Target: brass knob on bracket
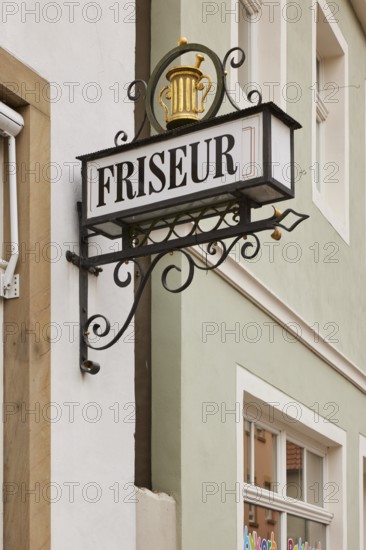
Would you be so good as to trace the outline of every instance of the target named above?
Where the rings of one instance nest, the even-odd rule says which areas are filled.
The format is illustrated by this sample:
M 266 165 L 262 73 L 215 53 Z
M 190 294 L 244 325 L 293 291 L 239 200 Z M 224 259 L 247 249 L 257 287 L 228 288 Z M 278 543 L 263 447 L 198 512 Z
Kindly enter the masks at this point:
M 276 227 L 274 231 L 271 235 L 271 238 L 278 241 L 279 240 L 281 239 L 282 235 L 280 229 Z
M 273 218 L 276 218 L 280 216 L 281 214 L 282 216 L 282 211 L 278 209 L 274 206 L 272 205 L 273 210 L 274 208 L 274 213 Z
M 278 241 L 281 239 L 282 235 L 280 229 L 277 227 L 275 227 L 274 231 L 271 235 L 271 238 Z M 282 215 L 282 211 L 278 209 L 274 206 L 272 205 L 273 211 L 274 209 L 274 215 L 273 213 L 272 219 L 275 219 Z

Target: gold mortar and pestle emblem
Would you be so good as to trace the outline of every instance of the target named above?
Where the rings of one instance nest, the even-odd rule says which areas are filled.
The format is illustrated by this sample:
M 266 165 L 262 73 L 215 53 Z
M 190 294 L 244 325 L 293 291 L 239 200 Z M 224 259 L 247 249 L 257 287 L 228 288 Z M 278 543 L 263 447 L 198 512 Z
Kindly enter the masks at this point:
M 166 73 L 166 77 L 170 84 L 162 88 L 159 95 L 159 102 L 165 112 L 166 126 L 168 130 L 200 120 L 197 114 L 205 112 L 205 100 L 212 86 L 212 80 L 210 76 L 204 74 L 200 69 L 200 65 L 204 60 L 204 56 L 200 54 L 196 54 L 196 62 L 194 66 L 177 66 L 172 68 Z M 164 103 L 163 99 L 164 93 L 166 99 L 170 101 L 170 113 L 168 106 Z M 179 45 L 183 45 L 188 42 L 184 37 L 179 40 Z M 198 92 L 203 92 L 200 100 Z M 206 79 L 206 83 L 201 82 Z

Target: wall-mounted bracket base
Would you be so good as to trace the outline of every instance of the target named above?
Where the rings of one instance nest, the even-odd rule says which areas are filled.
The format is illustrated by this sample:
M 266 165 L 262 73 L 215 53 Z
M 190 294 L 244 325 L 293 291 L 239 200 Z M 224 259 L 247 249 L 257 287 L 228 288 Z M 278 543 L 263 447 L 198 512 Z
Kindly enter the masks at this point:
M 14 275 L 12 279 L 12 282 L 10 288 L 5 289 L 4 284 L 4 280 L 5 276 L 3 273 L 0 277 L 0 297 L 2 297 L 6 299 L 19 298 L 20 294 L 20 278 L 18 274 Z

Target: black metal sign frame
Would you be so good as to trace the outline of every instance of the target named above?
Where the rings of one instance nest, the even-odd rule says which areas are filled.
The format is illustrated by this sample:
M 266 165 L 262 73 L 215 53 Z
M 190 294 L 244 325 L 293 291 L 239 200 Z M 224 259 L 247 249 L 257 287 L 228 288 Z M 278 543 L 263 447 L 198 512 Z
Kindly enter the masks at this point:
M 302 126 L 271 102 L 201 122 L 196 123 L 142 140 L 78 157 L 82 164 L 82 226 L 93 230 L 97 225 L 111 220 L 121 226 L 121 234 L 124 226 L 129 225 L 131 220 L 142 217 L 148 220 L 152 217 L 156 218 L 159 214 L 163 217 L 168 208 L 173 205 L 176 210 L 181 203 L 181 209 L 192 210 L 192 201 L 198 201 L 212 199 L 216 196 L 227 195 L 226 202 L 233 198 L 239 199 L 244 198 L 249 194 L 249 190 L 257 186 L 267 186 L 273 189 L 273 193 L 282 193 L 279 198 L 274 197 L 262 201 L 257 207 L 294 197 L 294 163 L 291 164 L 289 178 L 290 188 L 284 185 L 272 176 L 271 142 L 272 136 L 271 119 L 273 115 L 286 125 L 290 130 L 290 154 L 292 159 L 294 152 L 294 131 Z M 218 187 L 189 195 L 133 208 L 124 211 L 88 218 L 87 214 L 88 194 L 88 183 L 87 166 L 88 162 L 97 163 L 99 160 L 133 150 L 142 149 L 151 144 L 167 141 L 180 136 L 194 137 L 195 132 L 216 126 L 219 128 L 227 122 L 243 119 L 259 113 L 263 114 L 263 174 L 248 181 L 244 179 L 231 184 L 225 184 Z M 98 228 L 96 232 L 103 234 L 103 230 Z M 250 200 L 255 207 L 255 200 Z M 114 238 L 120 238 L 119 234 Z
M 258 99 L 257 105 L 241 111 L 227 93 L 225 64 L 234 53 L 239 53 L 239 60 L 230 59 L 231 66 L 237 68 L 244 62 L 245 54 L 240 48 L 232 48 L 226 55 L 222 63 L 214 52 L 204 46 L 196 44 L 188 45 L 183 38 L 179 47 L 172 50 L 159 63 L 147 85 L 141 81 L 136 81 L 129 86 L 128 95 L 130 99 L 138 100 L 140 95 L 131 91 L 138 84 L 143 84 L 146 91 L 146 113 L 152 125 L 161 134 L 137 142 L 136 138 L 129 144 L 117 145 L 117 139 L 122 137 L 123 142 L 127 137 L 123 131 L 119 132 L 114 140 L 117 147 L 78 157 L 82 163 L 82 203 L 78 203 L 79 227 L 79 254 L 68 251 L 65 258 L 79 268 L 80 334 L 80 368 L 84 373 L 95 374 L 100 370 L 100 364 L 88 359 L 88 349 L 105 350 L 117 342 L 125 332 L 132 320 L 145 286 L 157 264 L 168 255 L 173 255 L 172 262 L 162 270 L 161 281 L 165 289 L 174 293 L 181 292 L 191 284 L 196 270 L 213 270 L 225 261 L 234 246 L 239 245 L 242 259 L 253 259 L 261 249 L 257 232 L 272 230 L 272 238 L 279 239 L 281 235 L 279 228 L 291 232 L 308 216 L 287 208 L 283 213 L 275 208 L 272 217 L 260 220 L 252 221 L 252 210 L 267 203 L 294 197 L 294 163 L 291 164 L 291 185 L 287 187 L 273 178 L 271 151 L 271 120 L 274 115 L 290 129 L 290 159 L 294 157 L 294 130 L 301 127 L 297 122 L 272 103 L 261 104 L 261 95 L 254 90 L 248 95 L 249 101 L 254 94 Z M 132 210 L 91 218 L 87 218 L 88 162 L 158 142 L 163 142 L 177 136 L 188 135 L 196 131 L 258 113 L 263 113 L 263 174 L 249 183 L 243 180 L 211 190 L 173 201 L 164 201 Z M 166 67 L 180 54 L 195 50 L 207 54 L 213 62 L 217 73 L 217 93 L 210 109 L 201 121 L 164 133 L 154 114 L 153 98 L 158 80 Z M 90 274 L 98 276 L 105 264 L 114 264 L 114 282 L 118 288 L 131 288 L 134 279 L 130 269 L 137 267 L 140 274 L 138 288 L 135 292 L 133 304 L 117 334 L 112 334 L 110 321 L 103 314 L 88 314 L 88 290 Z M 89 242 L 96 234 L 110 237 L 98 224 L 111 221 L 121 228 L 119 251 L 90 256 L 89 251 Z M 261 200 L 260 204 L 249 195 L 248 188 L 264 185 L 273 186 L 281 195 L 278 199 Z M 189 268 L 180 286 L 172 288 L 169 282 L 169 274 L 174 270 L 181 271 L 174 261 L 174 255 L 183 255 Z M 217 113 L 225 93 L 236 112 L 216 118 L 210 118 Z M 197 245 L 204 248 L 206 256 L 210 258 L 210 263 L 198 260 L 190 251 Z M 147 255 L 153 256 L 148 270 L 144 273 L 138 259 Z M 189 205 L 190 198 L 207 200 L 207 204 L 201 207 Z M 92 332 L 98 339 L 98 344 L 93 343 L 89 337 Z M 289 214 L 293 218 L 289 225 L 284 223 Z M 226 198 L 218 200 L 217 196 L 224 193 Z M 209 204 L 211 197 L 216 197 L 213 203 Z M 212 225 L 207 229 L 207 220 Z M 175 211 L 169 210 L 173 204 Z
M 81 224 L 81 204 L 78 205 L 80 221 L 80 255 L 68 251 L 66 257 L 68 261 L 79 267 L 80 317 L 80 370 L 94 375 L 100 370 L 100 365 L 88 359 L 88 349 L 103 350 L 110 347 L 120 339 L 127 329 L 131 322 L 146 284 L 159 261 L 168 254 L 179 252 L 183 254 L 188 263 L 188 277 L 179 288 L 170 288 L 168 281 L 168 275 L 171 270 L 181 270 L 173 263 L 163 270 L 162 283 L 165 289 L 174 293 L 183 291 L 191 284 L 195 270 L 213 270 L 223 263 L 234 246 L 241 241 L 241 255 L 243 259 L 253 259 L 260 251 L 260 242 L 256 233 L 268 230 L 274 230 L 273 238 L 277 238 L 279 227 L 291 233 L 309 215 L 299 214 L 292 209 L 287 209 L 282 213 L 275 209 L 272 217 L 263 220 L 251 221 L 251 210 L 255 205 L 243 199 L 223 213 L 217 212 L 217 228 L 206 232 L 200 230 L 200 223 L 202 219 L 198 213 L 196 218 L 192 220 L 190 234 L 183 237 L 171 238 L 176 230 L 174 225 L 170 226 L 166 238 L 159 242 L 154 242 L 154 228 L 148 228 L 142 238 L 150 244 L 132 247 L 127 244 L 121 251 L 89 257 L 88 242 L 92 235 Z M 124 280 L 120 278 L 121 267 L 130 262 L 131 266 L 137 265 L 140 269 L 140 283 L 131 309 L 121 329 L 105 344 L 92 345 L 89 340 L 90 331 L 102 341 L 110 336 L 111 326 L 107 318 L 100 314 L 88 316 L 88 287 L 90 274 L 98 275 L 101 270 L 100 265 L 115 263 L 114 282 L 119 288 L 125 288 L 131 285 L 133 278 L 129 272 Z M 214 264 L 207 266 L 196 260 L 187 249 L 197 245 L 206 245 L 205 253 L 213 258 Z M 139 265 L 138 258 L 147 255 L 155 256 L 149 269 L 145 274 Z M 289 227 L 282 222 L 291 214 L 295 220 Z M 233 220 L 233 226 L 227 220 L 228 215 Z M 230 239 L 229 245 L 225 243 L 226 239 Z

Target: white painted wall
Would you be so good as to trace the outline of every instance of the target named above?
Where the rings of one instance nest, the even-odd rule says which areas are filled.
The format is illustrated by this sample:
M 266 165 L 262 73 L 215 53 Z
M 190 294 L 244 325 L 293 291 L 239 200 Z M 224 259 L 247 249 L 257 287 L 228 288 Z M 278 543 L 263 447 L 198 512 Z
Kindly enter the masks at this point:
M 136 550 L 144 550 L 148 548 L 163 550 L 176 550 L 177 546 L 176 527 L 176 503 L 173 497 L 161 492 L 153 492 L 144 488 L 138 489 L 137 494 L 138 501 L 136 519 Z
M 112 146 L 115 133 L 121 129 L 133 134 L 133 106 L 124 101 L 125 91 L 123 85 L 134 79 L 134 54 L 135 44 L 134 6 L 132 2 L 106 3 L 84 2 L 9 2 L 2 5 L 0 45 L 51 82 L 52 234 L 53 247 L 46 251 L 40 251 L 40 256 L 52 255 L 52 395 L 51 399 L 56 405 L 48 411 L 56 421 L 52 425 L 52 478 L 54 503 L 52 507 L 52 550 L 106 549 L 135 549 L 134 457 L 133 388 L 133 342 L 118 343 L 111 351 L 95 353 L 91 357 L 102 364 L 101 372 L 94 377 L 81 375 L 78 364 L 78 270 L 65 261 L 65 251 L 78 241 L 76 201 L 81 199 L 80 172 L 75 156 Z M 91 281 L 90 312 L 103 312 L 114 322 L 123 320 L 131 293 L 117 289 L 112 282 L 110 269 L 105 269 L 101 277 Z M 90 422 L 95 414 L 102 415 L 98 422 Z M 47 327 L 41 327 L 41 339 L 47 333 Z M 44 89 L 28 92 L 42 95 Z M 84 406 L 92 402 L 98 406 Z
M 4 208 L 3 207 L 3 198 L 4 194 L 3 190 L 4 180 L 3 182 L 4 166 L 4 144 L 5 140 L 0 136 L 0 211 L 1 219 L 3 219 Z M 0 476 L 0 482 L 2 487 L 3 485 L 3 422 L 1 422 L 0 429 L 0 455 L 1 459 Z M 3 353 L 0 353 L 0 393 L 2 402 L 4 401 L 3 374 L 3 362 L 4 358 Z M 1 503 L 0 512 L 0 533 L 3 533 L 3 503 Z M 0 324 L 3 328 L 3 300 L 0 298 Z M 3 223 L 0 223 L 0 243 L 3 243 Z M 0 550 L 3 550 L 3 538 L 1 535 L 0 540 Z M 2 258 L 3 251 L 1 248 L 0 257 Z M 4 273 L 4 270 L 0 270 L 0 273 Z

